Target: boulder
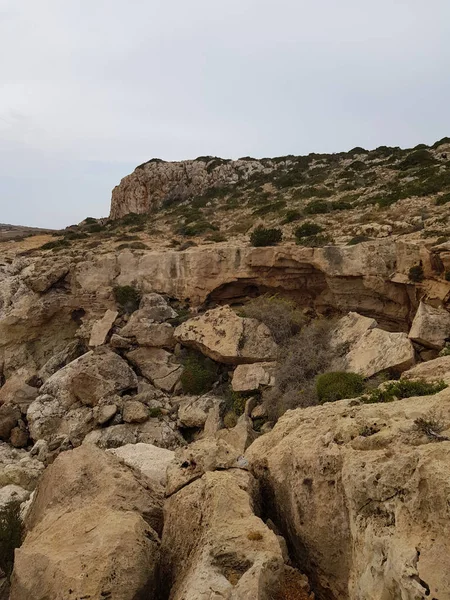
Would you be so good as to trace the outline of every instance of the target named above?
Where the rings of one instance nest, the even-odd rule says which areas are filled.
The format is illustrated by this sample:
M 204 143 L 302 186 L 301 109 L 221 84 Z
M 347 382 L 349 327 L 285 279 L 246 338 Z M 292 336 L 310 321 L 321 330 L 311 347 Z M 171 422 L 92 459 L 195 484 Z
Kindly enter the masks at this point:
M 7 441 L 9 440 L 12 431 L 14 427 L 16 427 L 21 416 L 21 413 L 18 407 L 11 404 L 5 404 L 0 407 L 0 440 Z
M 42 268 L 36 267 L 33 274 L 25 278 L 27 284 L 35 293 L 44 293 L 61 280 L 65 278 L 69 272 L 70 266 L 67 262 L 59 263 L 50 266 L 42 265 Z
M 149 293 L 143 295 L 141 300 L 139 309 L 145 313 L 145 317 L 157 323 L 161 323 L 170 319 L 177 317 L 177 313 L 172 309 L 165 298 L 159 294 L 155 293 Z
M 0 443 L 0 488 L 12 484 L 20 487 L 29 491 L 34 490 L 41 475 L 44 469 L 44 465 L 38 460 L 34 458 L 25 450 L 13 448 L 9 445 L 5 443 Z
M 275 360 L 277 353 L 277 346 L 267 326 L 254 319 L 240 317 L 228 306 L 221 306 L 215 309 L 210 310 L 198 317 L 192 318 L 178 326 L 175 330 L 175 339 L 184 345 L 195 349 L 216 361 L 227 364 L 239 364 L 270 361 Z
M 153 599 L 156 595 L 156 573 L 159 560 L 159 539 L 156 531 L 161 529 L 161 512 L 162 500 L 158 492 L 141 483 L 117 458 L 92 446 L 86 445 L 60 455 L 44 474 L 25 521 L 27 534 L 21 548 L 17 550 L 11 585 L 11 600 L 65 600 L 69 598 L 108 598 L 115 600 Z
M 138 368 L 142 375 L 148 379 L 153 385 L 162 390 L 169 393 L 173 391 L 181 376 L 183 368 L 172 354 L 160 348 L 139 348 L 126 354 L 127 359 Z
M 108 309 L 100 320 L 94 322 L 91 333 L 89 344 L 90 347 L 96 347 L 105 344 L 109 333 L 118 315 L 117 311 L 110 310 Z
M 86 350 L 83 344 L 78 340 L 73 340 L 62 350 L 53 355 L 44 365 L 39 371 L 38 377 L 44 382 L 55 373 L 71 362 L 84 354 Z
M 11 430 L 10 439 L 10 443 L 16 448 L 23 448 L 27 446 L 29 440 L 29 436 L 25 425 L 21 419 L 17 426 Z
M 79 445 L 86 434 L 96 427 L 92 407 L 96 406 L 103 398 L 132 389 L 136 389 L 138 384 L 137 377 L 125 360 L 113 352 L 104 348 L 87 353 L 72 362 L 49 378 L 41 388 L 41 395 L 30 405 L 27 415 L 30 434 L 33 440 L 44 439 L 49 440 L 52 436 L 61 434 L 68 435 L 73 445 Z
M 125 402 L 123 406 L 123 419 L 125 423 L 142 423 L 149 419 L 149 411 L 147 407 L 142 403 L 134 400 L 130 400 Z
M 94 417 L 99 425 L 103 425 L 112 419 L 116 414 L 118 410 L 116 404 L 103 404 L 105 405 L 98 406 L 94 408 Z
M 117 334 L 113 334 L 111 337 L 110 341 L 110 345 L 112 348 L 123 349 L 129 349 L 132 345 L 132 341 Z
M 30 496 L 31 492 L 19 486 L 12 484 L 10 484 L 0 488 L 0 514 L 11 505 L 16 505 L 21 504 L 27 500 Z
M 441 380 L 445 381 L 450 386 L 450 355 L 442 356 L 426 362 L 420 363 L 403 373 L 401 377 L 403 379 L 423 379 L 429 382 Z
M 275 383 L 274 373 L 276 368 L 276 362 L 264 362 L 262 363 L 246 364 L 238 365 L 233 373 L 232 382 L 232 389 L 237 392 L 247 392 L 256 391 L 263 387 L 272 387 Z
M 174 402 L 178 402 L 178 421 L 180 426 L 190 428 L 202 428 L 205 424 L 207 420 L 209 412 L 216 406 L 220 406 L 222 402 L 221 399 L 207 394 L 199 397 L 187 397 L 173 398 Z
M 223 429 L 217 432 L 216 437 L 221 440 L 225 441 L 229 445 L 235 449 L 240 454 L 244 454 L 245 450 L 249 447 L 258 436 L 259 434 L 253 430 L 252 421 L 245 413 L 239 417 L 237 424 L 233 427 L 229 429 Z
M 29 406 L 36 398 L 38 394 L 38 389 L 26 383 L 23 377 L 19 375 L 14 377 L 14 375 L 9 378 L 0 390 L 0 405 L 5 404 L 12 405 L 18 407 L 23 415 L 25 414 Z
M 185 441 L 177 429 L 175 423 L 166 418 L 151 418 L 144 423 L 135 424 L 133 423 L 126 423 L 114 425 L 92 431 L 85 436 L 83 443 L 95 444 L 99 447 L 103 449 L 117 448 L 129 444 L 143 443 L 155 445 L 162 448 L 175 449 L 185 444 Z
M 278 422 L 272 431 L 257 439 L 245 453 L 251 469 L 261 481 L 268 500 L 266 511 L 287 537 L 294 561 L 302 565 L 314 584 L 318 597 L 357 600 L 364 598 L 381 598 L 385 600 L 438 598 L 444 600 L 450 599 L 450 571 L 447 566 L 450 547 L 450 523 L 448 515 L 450 443 L 435 443 L 414 422 L 419 419 L 441 418 L 444 436 L 450 433 L 450 388 L 428 397 L 409 398 L 384 404 L 357 405 L 348 400 L 288 412 Z
M 177 450 L 174 459 L 170 464 L 167 470 L 167 482 L 166 495 L 169 496 L 184 487 L 191 482 L 201 477 L 206 472 L 213 471 L 219 469 L 239 468 L 239 460 L 241 452 L 224 441 L 208 437 L 191 443 L 188 447 Z
M 207 472 L 200 478 L 170 497 L 165 504 L 165 522 L 162 544 L 162 575 L 170 590 L 170 600 L 196 600 L 216 597 L 255 600 L 272 600 L 276 598 L 290 597 L 281 594 L 285 569 L 282 549 L 278 537 L 253 512 L 253 502 L 247 490 L 254 485 L 250 474 L 246 473 L 244 479 L 229 472 Z M 309 598 L 297 589 L 295 598 Z
M 450 339 L 450 312 L 442 308 L 435 308 L 421 301 L 419 307 L 414 318 L 409 334 L 410 339 L 426 347 L 439 350 L 443 348 L 446 341 Z
M 331 334 L 330 339 L 331 346 L 338 350 L 341 347 L 348 348 L 352 346 L 368 331 L 378 326 L 375 319 L 369 318 L 354 312 L 349 312 L 348 314 L 340 319 Z
M 137 343 L 141 346 L 157 347 L 164 348 L 173 348 L 175 344 L 175 340 L 173 336 L 174 329 L 169 323 L 156 323 L 145 317 L 141 316 L 142 311 L 138 311 L 131 316 L 128 323 L 120 331 L 120 336 L 124 338 L 135 338 Z
M 143 476 L 148 479 L 154 484 L 165 487 L 166 483 L 166 474 L 167 468 L 174 458 L 175 454 L 173 451 L 158 447 L 151 444 L 138 443 L 136 444 L 128 444 L 116 449 L 108 450 L 124 462 L 128 466 L 136 470 Z
M 401 372 L 406 370 L 413 366 L 415 359 L 414 347 L 408 337 L 405 333 L 392 333 L 376 328 L 372 328 L 367 330 L 351 348 L 345 359 L 345 369 L 350 372 L 359 373 L 365 377 L 369 377 L 377 373 L 390 369 L 394 371 Z

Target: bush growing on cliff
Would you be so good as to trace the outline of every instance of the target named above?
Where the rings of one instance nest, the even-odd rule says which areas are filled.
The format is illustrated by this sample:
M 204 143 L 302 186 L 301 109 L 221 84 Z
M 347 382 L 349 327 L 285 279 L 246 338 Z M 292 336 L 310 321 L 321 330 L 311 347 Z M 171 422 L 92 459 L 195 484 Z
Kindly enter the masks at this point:
M 343 399 L 358 397 L 364 391 L 365 387 L 364 378 L 359 374 L 348 372 L 327 372 L 318 376 L 316 382 L 316 390 L 319 403 L 332 402 Z
M 293 301 L 276 295 L 271 296 L 267 294 L 248 301 L 241 310 L 243 316 L 256 319 L 265 324 L 270 330 L 275 341 L 279 344 L 284 343 L 293 336 L 299 333 L 306 320 L 304 314 Z
M 277 228 L 267 229 L 261 226 L 255 229 L 251 234 L 250 239 L 251 245 L 255 247 L 272 246 L 277 245 L 282 239 L 282 231 Z
M 114 287 L 113 291 L 115 299 L 117 303 L 124 313 L 130 314 L 137 310 L 141 299 L 141 295 L 139 291 L 134 287 L 130 285 L 123 286 L 118 286 Z
M 20 547 L 22 539 L 22 522 L 20 518 L 20 505 L 17 503 L 13 503 L 4 508 L 0 513 L 0 568 L 6 575 L 9 578 L 12 572 L 14 560 L 14 552 L 16 548 Z
M 193 351 L 189 351 L 183 360 L 184 369 L 181 378 L 181 382 L 184 392 L 188 394 L 201 394 L 210 390 L 217 378 L 218 372 L 218 367 L 215 362 L 199 353 Z
M 448 387 L 444 381 L 428 382 L 424 380 L 407 380 L 401 379 L 397 381 L 389 382 L 380 388 L 372 390 L 369 394 L 365 395 L 360 399 L 365 403 L 369 403 L 388 402 L 399 399 L 420 396 L 432 395 L 439 392 Z
M 321 200 L 316 200 L 309 203 L 304 209 L 305 214 L 324 214 L 330 212 L 331 208 L 329 203 L 325 201 Z
M 413 282 L 418 282 L 416 283 L 423 281 L 424 277 L 424 273 L 423 268 L 421 264 L 420 264 L 412 266 L 409 270 L 409 280 Z
M 307 221 L 300 226 L 293 232 L 298 241 L 299 240 L 307 237 L 314 236 L 318 234 L 323 231 L 321 226 L 315 223 Z
M 335 353 L 330 346 L 331 331 L 334 325 L 332 320 L 318 319 L 303 327 L 300 333 L 291 338 L 280 347 L 278 362 L 275 374 L 275 386 L 264 395 L 264 404 L 271 420 L 276 420 L 289 409 L 316 405 L 318 401 L 315 380 L 317 375 L 329 369 Z

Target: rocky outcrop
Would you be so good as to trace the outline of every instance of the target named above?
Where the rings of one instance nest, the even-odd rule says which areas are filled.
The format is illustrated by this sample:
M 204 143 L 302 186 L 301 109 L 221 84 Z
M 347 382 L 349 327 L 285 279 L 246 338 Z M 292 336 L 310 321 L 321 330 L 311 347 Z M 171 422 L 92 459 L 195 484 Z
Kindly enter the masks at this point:
M 407 399 L 385 404 L 358 405 L 348 400 L 286 413 L 271 432 L 255 441 L 246 453 L 251 468 L 264 485 L 266 509 L 289 540 L 296 560 L 314 581 L 319 598 L 359 600 L 373 598 L 414 600 L 430 598 L 450 599 L 450 573 L 447 567 L 450 535 L 447 505 L 450 486 L 447 474 L 450 457 L 450 441 L 435 442 L 415 423 L 417 419 L 440 419 L 443 436 L 450 434 L 450 392 L 448 388 L 433 396 Z
M 440 350 L 444 347 L 446 341 L 450 341 L 450 312 L 440 307 L 436 308 L 425 303 L 421 302 L 413 321 L 409 336 L 411 340 L 429 348 Z
M 191 347 L 201 352 L 212 359 L 225 364 L 237 364 L 270 361 L 275 359 L 277 354 L 277 346 L 267 326 L 254 319 L 240 317 L 228 306 L 223 306 L 206 312 L 204 315 L 190 319 L 177 327 L 174 334 L 175 338 L 185 346 Z
M 136 444 L 128 444 L 119 448 L 111 450 L 110 451 L 128 466 L 138 471 L 141 475 L 149 480 L 152 485 L 165 487 L 166 483 L 166 472 L 168 467 L 174 459 L 175 454 L 173 451 L 165 449 L 149 444 L 138 443 Z
M 172 392 L 179 381 L 183 371 L 183 367 L 171 353 L 159 348 L 152 348 L 142 347 L 127 353 L 127 359 L 139 369 L 140 373 L 150 381 L 157 388 L 167 392 Z
M 147 484 L 142 484 L 117 458 L 91 446 L 83 446 L 75 450 L 64 453 L 48 468 L 41 481 L 26 519 L 27 535 L 21 548 L 17 550 L 11 588 L 11 600 L 32 600 L 80 598 L 122 600 L 153 599 L 156 593 L 156 572 L 159 560 L 159 540 L 157 532 L 162 525 L 162 497 Z
M 114 188 L 112 195 L 110 218 L 117 219 L 131 212 L 138 213 L 150 213 L 161 207 L 163 202 L 182 201 L 190 197 L 204 193 L 208 188 L 232 184 L 256 172 L 270 172 L 273 168 L 272 161 L 267 161 L 265 167 L 259 160 L 241 160 L 233 161 L 211 157 L 205 157 L 201 159 L 178 162 L 166 162 L 155 158 L 137 167 L 133 173 L 123 178 L 120 184 Z
M 275 380 L 274 375 L 276 366 L 276 362 L 261 362 L 263 363 L 247 364 L 238 365 L 233 373 L 232 382 L 232 389 L 237 392 L 249 392 L 259 390 L 260 388 L 271 387 L 275 384 Z
M 92 328 L 89 344 L 90 347 L 96 347 L 105 344 L 108 335 L 118 315 L 118 311 L 107 310 L 104 316 L 99 320 L 95 322 Z
M 402 374 L 401 378 L 411 380 L 418 379 L 425 380 L 429 382 L 438 381 L 442 380 L 450 386 L 450 355 L 446 355 L 438 358 L 421 363 L 406 371 Z

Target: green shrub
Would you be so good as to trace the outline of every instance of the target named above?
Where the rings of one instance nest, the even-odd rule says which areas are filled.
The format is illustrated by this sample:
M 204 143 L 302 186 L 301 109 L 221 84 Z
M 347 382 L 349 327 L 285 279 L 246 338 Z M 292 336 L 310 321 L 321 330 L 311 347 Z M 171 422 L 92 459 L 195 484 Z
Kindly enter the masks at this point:
M 423 281 L 424 277 L 424 273 L 423 268 L 421 264 L 420 264 L 412 266 L 409 270 L 409 280 L 415 282 L 419 282 Z
M 130 285 L 123 286 L 118 286 L 114 287 L 113 291 L 116 302 L 125 313 L 130 314 L 138 309 L 141 298 L 140 292 L 134 287 Z
M 398 399 L 407 398 L 417 396 L 423 396 L 432 395 L 448 387 L 444 381 L 428 382 L 424 380 L 405 380 L 401 379 L 397 381 L 389 382 L 381 388 L 375 389 L 360 399 L 365 403 L 389 402 Z
M 320 235 L 315 235 L 303 238 L 297 240 L 297 244 L 302 246 L 314 248 L 315 247 L 323 247 L 328 245 L 332 243 L 332 239 L 329 235 L 324 235 L 318 234 Z
M 199 221 L 195 223 L 187 224 L 183 225 L 177 229 L 176 233 L 188 237 L 194 236 L 201 235 L 210 230 L 218 230 L 218 227 L 206 221 Z
M 324 214 L 330 212 L 330 206 L 328 202 L 323 201 L 319 200 L 316 200 L 309 203 L 304 209 L 305 214 Z
M 42 250 L 56 250 L 64 248 L 70 247 L 70 243 L 68 240 L 64 239 L 58 239 L 60 240 L 51 241 L 43 244 L 40 248 Z
M 264 295 L 251 300 L 244 305 L 241 312 L 244 317 L 253 318 L 265 324 L 271 332 L 273 337 L 278 344 L 286 342 L 292 336 L 298 334 L 305 322 L 305 316 L 299 307 L 291 300 L 274 295 Z
M 341 199 L 341 200 L 336 201 L 331 204 L 331 210 L 348 210 L 353 208 L 353 206 L 351 203 Z
M 133 242 L 121 244 L 117 247 L 117 250 L 128 249 L 136 249 L 141 250 L 149 248 L 146 244 L 140 241 L 135 241 L 137 242 Z
M 301 214 L 298 210 L 291 209 L 291 210 L 286 211 L 284 219 L 282 223 L 287 224 L 301 219 L 302 215 Z
M 158 418 L 163 415 L 161 408 L 159 407 L 155 407 L 153 408 L 149 408 L 149 417 L 152 418 Z
M 438 197 L 435 202 L 438 206 L 444 205 L 450 202 L 450 194 L 448 193 Z
M 358 235 L 354 237 L 348 242 L 348 245 L 356 245 L 363 242 L 370 241 L 371 238 L 368 237 L 364 235 Z
M 6 575 L 9 579 L 13 569 L 14 557 L 14 552 L 16 548 L 20 547 L 22 539 L 22 523 L 20 517 L 20 503 L 11 503 L 0 512 L 0 568 Z
M 84 224 L 89 225 L 97 223 L 97 219 L 90 217 L 88 217 L 84 219 Z
M 227 239 L 225 235 L 219 232 L 215 232 L 205 238 L 207 242 L 208 241 L 214 242 L 216 243 L 220 242 L 227 241 Z
M 188 394 L 201 394 L 209 391 L 216 380 L 218 371 L 217 364 L 210 359 L 205 357 L 201 354 L 194 351 L 189 351 L 183 361 L 184 368 L 181 378 L 181 382 L 184 392 Z
M 312 222 L 305 222 L 294 231 L 294 234 L 297 239 L 300 239 L 308 237 L 313 236 L 323 231 L 322 227 Z
M 255 247 L 268 246 L 273 246 L 278 244 L 282 239 L 282 231 L 277 228 L 268 229 L 260 226 L 251 233 L 250 240 L 251 245 Z
M 233 412 L 235 411 L 230 410 L 224 415 L 223 419 L 223 423 L 225 427 L 225 428 L 230 429 L 234 428 L 237 424 L 238 420 L 238 416 Z
M 262 206 L 253 210 L 253 215 L 263 216 L 270 213 L 274 212 L 278 212 L 283 209 L 286 205 L 286 201 L 281 200 L 276 202 Z
M 403 170 L 419 166 L 426 166 L 434 164 L 436 160 L 432 154 L 426 149 L 420 149 L 410 152 L 406 157 L 399 165 L 399 169 Z
M 318 376 L 316 380 L 316 388 L 318 399 L 320 403 L 335 401 L 348 398 L 354 398 L 358 396 L 364 391 L 365 387 L 364 378 L 359 374 L 348 372 L 327 372 Z
M 96 223 L 89 225 L 86 227 L 86 231 L 90 233 L 98 233 L 102 231 L 103 231 L 104 227 L 99 223 Z

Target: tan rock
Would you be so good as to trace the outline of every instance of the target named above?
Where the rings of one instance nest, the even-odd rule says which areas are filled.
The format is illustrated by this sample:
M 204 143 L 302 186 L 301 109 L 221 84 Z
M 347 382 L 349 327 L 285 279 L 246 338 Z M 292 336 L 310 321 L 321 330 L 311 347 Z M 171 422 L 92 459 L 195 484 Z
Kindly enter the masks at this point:
M 54 285 L 61 280 L 64 279 L 69 272 L 70 267 L 68 263 L 63 262 L 55 265 L 49 268 L 40 270 L 38 264 L 32 275 L 26 278 L 26 282 L 33 291 L 39 293 L 45 293 Z
M 18 407 L 11 404 L 5 404 L 0 407 L 0 440 L 7 441 L 9 440 L 11 433 L 12 429 L 17 425 L 21 415 L 20 411 Z
M 98 425 L 103 425 L 112 419 L 116 415 L 117 411 L 117 406 L 114 404 L 107 404 L 95 407 L 94 412 L 94 416 L 97 421 Z
M 17 550 L 11 589 L 11 600 L 43 600 L 47 598 L 62 600 L 72 597 L 109 598 L 119 600 L 133 600 L 139 597 L 153 598 L 156 591 L 156 571 L 159 558 L 159 542 L 157 534 L 148 523 L 159 529 L 161 525 L 161 498 L 141 485 L 127 468 L 117 458 L 91 446 L 83 446 L 78 449 L 61 454 L 45 472 L 26 519 L 27 535 L 21 548 Z
M 218 431 L 216 435 L 217 439 L 222 440 L 235 449 L 240 454 L 244 454 L 245 451 L 258 436 L 258 433 L 253 430 L 251 419 L 246 414 L 240 416 L 236 425 L 229 429 L 223 429 Z
M 141 423 L 146 421 L 149 417 L 149 410 L 145 405 L 138 401 L 129 400 L 125 402 L 123 408 L 123 420 L 127 423 Z
M 409 336 L 410 339 L 427 347 L 440 350 L 444 347 L 446 340 L 450 338 L 450 313 L 446 310 L 442 308 L 435 308 L 425 303 L 421 302 L 413 321 Z
M 414 364 L 415 360 L 414 348 L 407 335 L 403 333 L 391 333 L 377 328 L 373 328 L 366 331 L 345 357 L 347 371 L 358 373 L 365 377 L 369 377 L 379 372 L 389 369 L 400 372 L 407 370 Z
M 0 389 L 0 404 L 9 404 L 18 407 L 23 414 L 25 414 L 30 404 L 34 401 L 38 394 L 38 389 L 26 383 L 23 376 L 17 375 L 8 379 Z
M 377 323 L 375 319 L 369 318 L 354 312 L 350 312 L 344 317 L 339 320 L 331 336 L 331 345 L 337 349 L 341 346 L 350 347 L 357 343 L 362 336 L 369 330 L 377 327 Z
M 277 536 L 253 513 L 252 502 L 246 490 L 241 488 L 240 483 L 230 472 L 207 472 L 199 479 L 166 500 L 162 555 L 162 573 L 170 588 L 170 600 L 196 600 L 213 597 L 260 600 L 272 600 L 280 589 L 284 571 L 283 556 Z
M 10 437 L 10 443 L 16 448 L 23 448 L 27 446 L 29 439 L 28 433 L 27 432 L 25 426 L 17 426 L 12 429 Z
M 222 306 L 206 312 L 204 315 L 190 319 L 177 327 L 175 331 L 175 338 L 185 346 L 193 347 L 214 360 L 227 364 L 236 364 L 269 361 L 275 359 L 277 352 L 277 347 L 267 326 L 253 319 L 239 317 L 229 306 Z
M 175 398 L 174 401 L 178 402 L 178 421 L 181 426 L 191 428 L 200 428 L 204 426 L 207 420 L 209 412 L 214 409 L 215 406 L 220 406 L 222 402 L 220 398 L 219 398 L 206 394 L 199 397 L 185 397 Z
M 92 328 L 91 335 L 89 342 L 89 347 L 95 347 L 100 346 L 106 343 L 107 337 L 118 315 L 117 311 L 110 310 L 108 309 L 105 313 L 102 319 L 95 322 Z
M 84 438 L 83 443 L 87 443 L 94 444 L 103 449 L 117 448 L 129 444 L 134 444 L 141 443 L 152 444 L 162 448 L 174 449 L 184 445 L 185 441 L 178 431 L 174 422 L 164 418 L 160 419 L 156 418 L 152 418 L 145 422 L 137 424 L 133 423 L 124 423 L 90 431 Z
M 22 449 L 16 449 L 5 443 L 0 443 L 0 488 L 9 485 L 16 485 L 30 491 L 34 490 L 41 475 L 44 469 L 44 465 L 38 460 L 30 456 L 30 454 Z
M 266 387 L 273 386 L 275 382 L 274 374 L 276 366 L 276 362 L 262 362 L 264 363 L 246 364 L 238 365 L 233 373 L 232 384 L 232 389 L 237 392 L 257 391 L 261 387 Z
M 175 455 L 173 451 L 158 447 L 151 444 L 138 443 L 136 444 L 129 444 L 109 451 L 123 461 L 126 465 L 135 469 L 154 484 L 165 487 L 167 478 L 166 475 L 167 468 L 173 460 Z
M 126 354 L 128 360 L 133 364 L 138 367 L 143 376 L 147 378 L 150 382 L 158 388 L 169 393 L 173 391 L 181 376 L 183 368 L 176 360 L 174 356 L 165 350 L 157 348 L 139 348 Z
M 423 379 L 430 382 L 435 381 L 442 380 L 450 385 L 450 356 L 442 356 L 426 362 L 418 364 L 412 368 L 404 372 L 401 377 L 403 379 Z
M 427 419 L 430 414 L 439 414 L 444 424 L 450 425 L 450 390 L 446 389 L 434 396 L 407 399 L 385 404 L 354 405 L 348 400 L 287 412 L 273 430 L 253 443 L 246 455 L 254 472 L 260 476 L 271 501 L 273 516 L 282 531 L 288 535 L 294 561 L 301 561 L 307 571 L 314 576 L 317 595 L 354 600 L 378 597 L 386 600 L 438 598 L 444 600 L 450 599 L 450 572 L 447 567 L 450 533 L 445 500 L 450 492 L 450 483 L 446 474 L 450 458 L 450 445 L 446 442 L 434 443 L 418 430 L 413 421 L 420 417 Z

